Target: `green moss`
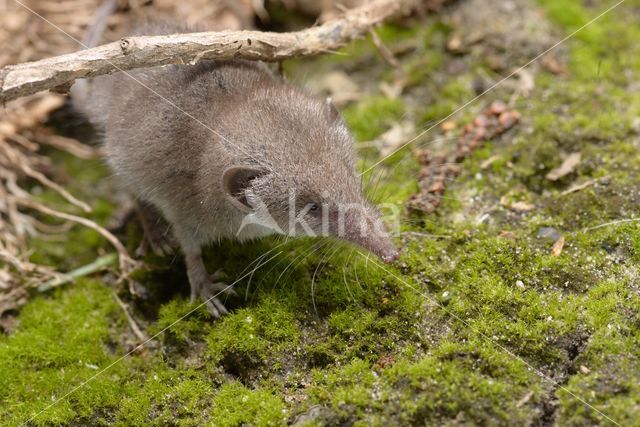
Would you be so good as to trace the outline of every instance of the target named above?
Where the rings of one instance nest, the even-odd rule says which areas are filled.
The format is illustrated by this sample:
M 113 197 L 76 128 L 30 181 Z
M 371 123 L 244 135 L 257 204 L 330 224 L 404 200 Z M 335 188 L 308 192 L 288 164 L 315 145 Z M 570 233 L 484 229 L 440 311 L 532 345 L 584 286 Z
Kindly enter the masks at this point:
M 107 374 L 99 376 L 83 387 L 83 391 L 48 407 L 52 403 L 95 374 L 99 369 L 115 360 L 117 355 L 106 351 L 111 340 L 110 328 L 123 322 L 108 289 L 96 282 L 81 280 L 71 289 L 57 292 L 53 299 L 37 298 L 21 311 L 19 331 L 8 337 L 0 336 L 0 396 L 0 418 L 3 424 L 19 425 L 34 416 L 33 422 L 39 425 L 67 423 L 79 418 L 89 419 L 97 407 L 116 407 L 120 399 L 118 384 L 112 380 L 123 373 L 123 366 L 116 366 Z
M 272 426 L 285 425 L 286 415 L 282 401 L 275 396 L 269 390 L 251 390 L 238 383 L 232 382 L 221 387 L 214 397 L 212 415 L 213 424 L 220 426 L 236 426 L 243 425 Z
M 433 123 L 444 119 L 450 115 L 462 105 L 473 97 L 471 81 L 468 76 L 460 76 L 449 81 L 445 84 L 439 87 L 435 102 L 428 106 L 422 116 L 421 121 L 425 126 L 429 126 Z
M 115 425 L 155 425 L 159 426 L 169 424 L 181 426 L 193 426 L 202 425 L 205 420 L 211 419 L 207 411 L 210 403 L 207 397 L 213 393 L 211 384 L 195 372 L 187 369 L 176 372 L 159 364 L 155 369 L 151 369 L 144 378 L 131 378 L 123 391 L 123 399 L 119 401 L 114 421 Z
M 154 335 L 163 331 L 180 342 L 195 338 L 199 338 L 203 336 L 209 328 L 205 326 L 209 318 L 209 316 L 204 307 L 196 308 L 196 305 L 189 303 L 187 299 L 183 299 L 175 298 L 160 308 L 158 321 L 152 326 L 149 332 Z
M 395 99 L 378 96 L 372 96 L 346 108 L 343 112 L 344 117 L 355 137 L 359 141 L 368 141 L 373 139 L 389 128 L 391 124 L 400 118 L 404 112 L 404 106 L 403 102 L 400 98 Z
M 290 352 L 299 342 L 299 332 L 292 312 L 276 300 L 267 298 L 254 307 L 240 309 L 225 317 L 213 327 L 208 338 L 209 346 L 214 361 L 221 361 L 227 369 L 241 376 L 248 375 L 252 368 L 267 362 L 268 358 L 272 362 L 268 369 L 280 369 L 282 361 L 277 357 L 285 352 Z
M 491 421 L 525 422 L 532 419 L 534 413 L 530 406 L 517 407 L 510 393 L 517 393 L 522 397 L 531 389 L 527 388 L 532 378 L 524 366 L 511 365 L 493 366 L 500 358 L 497 353 L 472 351 L 474 359 L 469 361 L 474 367 L 472 374 L 465 368 L 465 359 L 459 360 L 459 354 L 450 353 L 441 357 L 424 357 L 418 362 L 399 361 L 390 367 L 382 369 L 371 366 L 363 360 L 355 359 L 348 365 L 323 375 L 317 373 L 316 380 L 319 384 L 309 390 L 310 398 L 315 402 L 328 406 L 331 412 L 324 415 L 324 422 L 347 423 L 359 420 L 365 424 L 376 424 L 384 421 L 404 425 L 419 423 L 435 424 L 464 415 L 466 421 L 473 424 L 480 424 Z M 512 382 L 502 382 L 493 376 L 500 370 L 511 375 L 518 385 L 515 389 Z M 454 346 L 448 351 L 464 351 L 461 346 Z M 493 368 L 479 368 L 479 362 L 485 363 Z M 539 394 L 539 388 L 531 390 Z M 530 403 L 536 402 L 535 396 Z
M 401 249 L 401 261 L 389 267 L 335 242 L 265 240 L 242 246 L 226 242 L 205 254 L 211 268 L 223 266 L 230 278 L 241 278 L 252 261 L 274 248 L 275 258 L 235 285 L 242 297 L 226 301 L 232 313 L 217 321 L 187 300 L 188 286 L 182 263 L 155 257 L 146 258 L 149 266 L 134 276 L 150 290 L 148 300 L 129 301 L 134 314 L 152 335 L 167 329 L 145 349 L 130 355 L 37 417 L 34 424 L 199 425 L 280 425 L 301 420 L 307 425 L 514 424 L 556 423 L 560 425 L 606 424 L 606 420 L 583 400 L 625 426 L 638 424 L 640 311 L 637 264 L 640 260 L 640 222 L 604 223 L 631 218 L 639 210 L 638 175 L 640 168 L 637 120 L 640 108 L 635 89 L 640 68 L 639 30 L 633 19 L 638 3 L 628 3 L 574 36 L 556 52 L 559 61 L 568 61 L 568 74 L 562 77 L 541 69 L 533 73 L 536 86 L 528 97 L 512 97 L 523 121 L 504 135 L 486 143 L 463 161 L 460 177 L 450 181 L 437 213 L 423 216 L 403 212 L 404 202 L 416 191 L 420 168 L 410 151 L 417 146 L 432 147 L 437 128 L 362 176 L 371 198 L 397 206 L 402 220 L 396 242 Z M 19 314 L 16 332 L 0 339 L 0 423 L 17 426 L 133 348 L 129 327 L 106 284 L 82 279 L 47 296 L 38 296 Z M 474 96 L 473 85 L 484 66 L 474 54 L 454 57 L 443 48 L 455 29 L 435 15 L 422 24 L 384 26 L 378 31 L 388 47 L 399 50 L 400 67 L 390 71 L 368 39 L 359 41 L 335 55 L 287 63 L 294 82 L 307 72 L 310 80 L 336 68 L 350 74 L 369 95 L 347 107 L 344 115 L 359 141 L 373 140 L 399 121 L 416 120 L 417 130 L 424 130 Z M 36 242 L 32 258 L 67 269 L 95 259 L 107 245 L 96 233 L 76 228 L 63 243 Z M 104 168 L 82 165 L 63 156 L 55 159 L 71 176 L 69 189 L 96 207 L 92 217 L 104 225 L 113 206 Z M 570 34 L 599 12 L 576 1 L 539 1 L 558 33 Z M 502 85 L 452 119 L 461 127 L 491 99 L 511 100 L 512 91 Z M 564 178 L 552 182 L 545 176 L 573 152 L 581 152 L 581 163 Z M 400 76 L 408 82 L 400 99 L 381 96 L 377 81 L 392 82 Z M 555 240 L 536 237 L 542 227 L 553 228 L 566 239 L 561 254 L 551 254 Z M 379 154 L 362 148 L 361 172 L 379 160 Z M 527 201 L 535 207 L 528 213 L 512 212 L 507 206 L 514 201 Z M 57 206 L 60 197 L 34 186 L 33 193 Z M 132 225 L 127 244 L 134 248 L 141 233 Z M 565 193 L 580 183 L 584 188 Z

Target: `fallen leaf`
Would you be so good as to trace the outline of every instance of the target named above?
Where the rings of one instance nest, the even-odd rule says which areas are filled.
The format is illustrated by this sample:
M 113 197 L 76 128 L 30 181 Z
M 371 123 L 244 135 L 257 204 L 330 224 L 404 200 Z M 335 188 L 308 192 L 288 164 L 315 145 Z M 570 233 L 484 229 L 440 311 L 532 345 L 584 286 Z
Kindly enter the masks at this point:
M 565 239 L 562 235 L 554 244 L 552 247 L 551 254 L 556 257 L 560 255 L 563 249 L 565 243 Z
M 527 98 L 535 88 L 535 80 L 533 74 L 525 69 L 522 69 L 517 72 L 517 76 L 519 77 L 518 88 L 518 92 Z
M 380 91 L 387 97 L 393 99 L 397 99 L 402 93 L 403 87 L 401 86 L 390 84 L 386 82 L 380 82 L 379 87 Z
M 580 366 L 580 371 L 585 374 L 588 374 L 592 371 L 589 368 L 583 365 Z
M 562 164 L 557 168 L 550 171 L 546 176 L 547 180 L 555 181 L 573 172 L 576 166 L 580 163 L 581 159 L 580 153 L 573 153 L 566 157 Z
M 412 122 L 406 121 L 408 122 L 396 123 L 388 130 L 384 133 L 376 140 L 374 145 L 378 147 L 382 156 L 386 156 L 392 153 L 396 149 L 408 140 L 415 135 L 415 126 Z
M 566 75 L 568 72 L 567 67 L 562 63 L 553 55 L 548 55 L 543 57 L 541 62 L 544 68 L 554 74 L 559 75 Z
M 487 169 L 490 166 L 496 161 L 501 159 L 501 156 L 497 155 L 494 155 L 485 160 L 480 164 L 480 168 L 483 170 Z
M 608 180 L 609 176 L 608 175 L 606 176 L 589 180 L 579 184 L 576 184 L 564 191 L 559 195 L 564 196 L 582 190 L 600 181 L 604 181 Z
M 522 397 L 516 404 L 516 407 L 519 408 L 526 404 L 531 398 L 532 397 L 534 393 L 533 391 L 530 391 Z
M 343 105 L 349 102 L 360 99 L 361 95 L 358 85 L 346 73 L 339 71 L 333 71 L 328 73 L 322 78 L 313 83 L 311 87 L 314 92 L 324 92 L 329 94 L 336 105 Z
M 449 51 L 454 52 L 460 52 L 462 47 L 462 39 L 459 34 L 458 36 L 457 34 L 451 37 L 447 42 L 446 46 Z

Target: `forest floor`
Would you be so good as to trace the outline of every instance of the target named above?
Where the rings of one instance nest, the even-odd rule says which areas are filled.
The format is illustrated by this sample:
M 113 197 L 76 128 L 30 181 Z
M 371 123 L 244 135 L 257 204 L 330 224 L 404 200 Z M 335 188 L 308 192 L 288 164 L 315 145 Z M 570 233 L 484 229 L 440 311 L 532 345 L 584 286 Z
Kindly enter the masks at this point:
M 188 285 L 181 257 L 148 257 L 134 278 L 147 294 L 134 298 L 108 274 L 88 277 L 36 296 L 17 314 L 3 318 L 0 339 L 0 423 L 4 425 L 244 425 L 640 425 L 640 141 L 640 0 L 627 1 L 445 121 L 439 121 L 606 10 L 614 2 L 595 0 L 468 0 L 454 3 L 439 13 L 379 28 L 379 36 L 399 61 L 397 68 L 385 63 L 370 39 L 360 41 L 334 55 L 286 62 L 288 80 L 334 97 L 359 143 L 362 171 L 415 135 L 429 128 L 419 139 L 371 170 L 370 192 L 375 201 L 395 204 L 405 213 L 396 241 L 401 250 L 400 260 L 389 267 L 333 241 L 314 251 L 313 241 L 270 238 L 245 246 L 226 243 L 206 254 L 211 266 L 222 266 L 241 296 L 226 302 L 232 313 L 217 321 L 188 301 Z M 418 187 L 420 168 L 416 148 L 439 154 L 493 101 L 501 101 L 521 115 L 518 123 L 464 157 L 458 177 L 449 177 L 439 207 L 427 214 L 404 209 Z M 101 161 L 89 162 L 51 151 L 70 191 L 94 206 L 93 219 L 106 225 L 119 205 L 115 183 Z M 69 271 L 112 251 L 108 244 L 94 231 L 75 227 L 60 241 L 34 241 L 32 259 Z M 52 119 L 52 125 L 64 135 L 85 135 L 88 128 L 63 111 Z M 142 349 L 126 354 L 139 343 L 116 296 L 126 302 L 135 320 L 153 340 Z M 132 252 L 140 241 L 140 227 L 132 221 L 121 236 Z M 56 195 L 35 187 L 41 199 L 59 203 Z M 264 265 L 250 264 L 265 254 Z

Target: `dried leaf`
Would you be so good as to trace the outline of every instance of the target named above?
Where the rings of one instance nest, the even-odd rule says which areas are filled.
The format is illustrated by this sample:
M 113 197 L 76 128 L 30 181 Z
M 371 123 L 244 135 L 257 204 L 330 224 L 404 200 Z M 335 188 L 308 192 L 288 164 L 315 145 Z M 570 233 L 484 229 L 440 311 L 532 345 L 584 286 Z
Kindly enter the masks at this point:
M 484 170 L 488 168 L 490 166 L 496 161 L 501 159 L 501 156 L 497 155 L 494 155 L 483 161 L 480 165 L 480 169 Z
M 530 391 L 526 394 L 516 403 L 516 407 L 519 408 L 526 404 L 532 398 L 534 394 L 534 392 L 532 391 Z
M 517 202 L 515 202 L 510 205 L 509 209 L 515 212 L 522 213 L 524 213 L 532 211 L 535 209 L 535 205 L 532 204 L 527 202 L 521 201 Z
M 566 157 L 561 166 L 549 172 L 546 176 L 547 180 L 556 181 L 565 176 L 573 172 L 578 164 L 580 163 L 581 157 L 580 153 L 573 153 Z
M 522 95 L 526 97 L 530 95 L 535 88 L 535 80 L 533 74 L 529 71 L 525 69 L 520 69 L 517 74 L 519 78 L 518 86 L 518 90 Z
M 406 121 L 408 122 L 396 123 L 387 131 L 380 136 L 375 142 L 375 144 L 379 149 L 382 156 L 386 156 L 394 151 L 408 140 L 415 135 L 415 126 L 412 122 Z
M 565 239 L 562 235 L 554 244 L 551 251 L 552 256 L 556 257 L 560 255 L 563 249 L 565 243 Z
M 462 39 L 459 34 L 455 34 L 447 41 L 446 46 L 447 49 L 452 52 L 461 52 L 463 49 L 463 43 Z
M 357 84 L 345 73 L 341 71 L 333 71 L 328 73 L 322 78 L 311 85 L 313 91 L 318 92 L 324 92 L 329 94 L 336 105 L 343 105 L 349 102 L 357 100 L 361 98 L 360 90 Z
M 560 62 L 554 55 L 548 55 L 542 58 L 541 62 L 544 68 L 554 74 L 559 75 L 564 75 L 568 74 L 568 71 L 566 65 Z
M 514 232 L 505 230 L 501 230 L 498 236 L 512 241 L 516 241 L 518 239 L 517 238 Z

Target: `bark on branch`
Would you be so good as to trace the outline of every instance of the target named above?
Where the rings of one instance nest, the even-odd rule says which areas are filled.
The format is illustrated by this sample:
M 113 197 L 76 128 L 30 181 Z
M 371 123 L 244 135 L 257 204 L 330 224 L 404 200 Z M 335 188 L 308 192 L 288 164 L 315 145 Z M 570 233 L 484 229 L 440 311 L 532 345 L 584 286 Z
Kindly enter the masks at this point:
M 315 27 L 296 32 L 280 33 L 249 31 L 208 32 L 162 36 L 139 36 L 123 38 L 119 41 L 73 53 L 21 64 L 7 66 L 0 69 L 0 102 L 5 102 L 41 91 L 71 84 L 76 79 L 97 76 L 125 70 L 171 64 L 192 64 L 204 59 L 246 59 L 272 62 L 294 57 L 311 56 L 337 49 L 365 34 L 374 26 L 388 19 L 408 12 L 419 4 L 421 0 L 378 0 L 348 11 L 340 18 Z

